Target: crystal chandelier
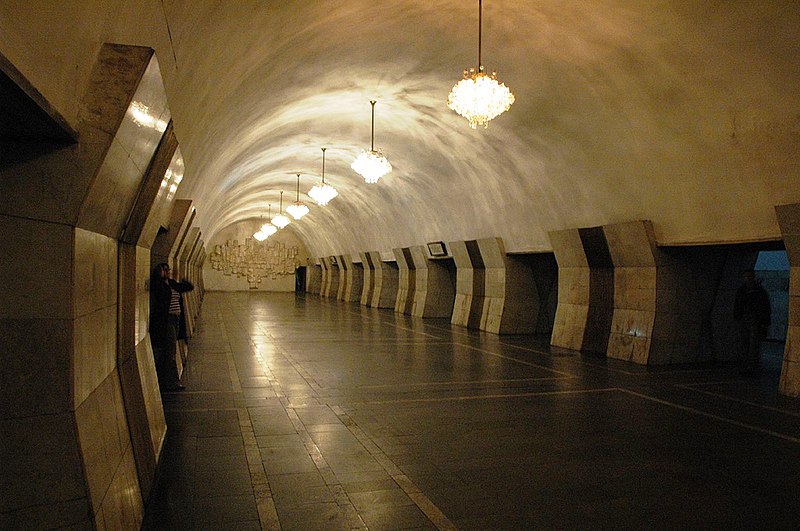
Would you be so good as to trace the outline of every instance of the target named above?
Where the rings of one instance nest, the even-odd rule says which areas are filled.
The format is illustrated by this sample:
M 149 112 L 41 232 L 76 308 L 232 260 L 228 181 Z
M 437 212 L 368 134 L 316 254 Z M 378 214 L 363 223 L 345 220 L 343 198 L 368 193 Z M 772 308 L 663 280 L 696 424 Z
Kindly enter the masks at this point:
M 309 208 L 304 203 L 299 200 L 299 187 L 300 175 L 298 172 L 297 177 L 296 201 L 287 207 L 287 211 L 295 220 L 299 220 L 305 215 L 309 212 Z
M 278 229 L 273 225 L 271 223 L 271 205 L 268 205 L 268 216 L 267 223 L 263 224 L 257 232 L 253 234 L 254 238 L 259 241 L 263 241 L 273 234 L 277 232 Z
M 486 128 L 490 120 L 507 111 L 516 99 L 507 86 L 497 80 L 496 71 L 486 75 L 481 59 L 482 0 L 479 0 L 478 64 L 477 69 L 472 67 L 464 71 L 464 78 L 453 87 L 448 97 L 448 107 L 469 120 L 469 125 L 474 129 L 481 125 Z
M 336 189 L 330 185 L 325 183 L 325 155 L 326 147 L 321 148 L 323 154 L 322 175 L 322 182 L 312 187 L 308 193 L 309 196 L 313 199 L 321 206 L 325 206 L 334 198 L 339 194 Z
M 272 220 L 272 224 L 280 229 L 286 228 L 285 227 L 292 222 L 287 216 L 283 214 L 282 209 L 282 201 L 283 191 L 280 191 L 280 209 L 279 214 L 275 216 Z
M 363 151 L 351 165 L 352 169 L 362 176 L 367 183 L 375 183 L 383 176 L 392 171 L 392 167 L 388 160 L 383 155 L 380 149 L 375 150 L 374 145 L 374 132 L 375 100 L 371 100 L 372 112 L 372 122 L 371 147 L 369 152 Z

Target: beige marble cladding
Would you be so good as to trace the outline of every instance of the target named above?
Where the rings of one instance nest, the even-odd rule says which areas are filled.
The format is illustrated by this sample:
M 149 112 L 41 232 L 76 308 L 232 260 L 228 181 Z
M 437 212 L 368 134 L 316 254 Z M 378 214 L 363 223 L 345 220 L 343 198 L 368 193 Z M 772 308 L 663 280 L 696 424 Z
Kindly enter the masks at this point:
M 776 214 L 781 230 L 790 266 L 788 327 L 779 387 L 779 392 L 784 395 L 796 397 L 800 396 L 800 203 L 776 206 Z
M 3 442 L 0 446 L 0 460 L 2 464 L 4 481 L 0 483 L 0 529 L 47 529 L 84 523 L 90 512 L 72 411 L 63 413 L 0 420 L 0 430 Z
M 549 236 L 558 266 L 558 302 L 551 340 L 551 345 L 574 350 L 582 349 L 589 311 L 590 297 L 590 279 L 591 273 L 578 229 L 570 229 L 559 231 L 550 231 Z
M 429 272 L 427 255 L 425 246 L 410 246 L 409 253 L 414 266 L 415 276 L 415 282 L 414 293 L 411 312 L 411 316 L 423 317 L 425 310 L 429 287 Z
M 370 307 L 383 308 L 394 308 L 396 302 L 399 283 L 399 272 L 396 263 L 388 263 L 383 260 L 380 252 L 373 250 L 370 254 L 374 268 L 375 282 L 373 296 L 370 302 Z
M 117 355 L 117 278 L 118 272 L 117 241 L 105 236 L 80 229 L 75 229 L 73 288 L 74 312 L 75 316 L 73 346 L 73 384 L 74 404 L 76 408 L 115 368 Z
M 309 263 L 307 266 L 306 289 L 307 293 L 319 294 L 321 289 L 322 273 L 322 267 L 318 264 Z
M 350 278 L 348 269 L 351 265 L 345 257 L 341 255 L 337 255 L 337 262 L 339 266 L 339 282 L 336 297 L 337 300 L 344 300 L 346 291 L 347 291 Z
M 546 306 L 546 300 L 541 300 L 532 269 L 517 259 L 506 255 L 504 243 L 500 237 L 477 240 L 485 270 L 484 301 L 480 326 L 482 330 L 500 334 L 530 334 L 535 332 L 540 308 Z
M 648 364 L 656 309 L 656 272 L 655 241 L 651 223 L 644 221 L 633 222 L 603 226 L 614 266 L 614 309 L 607 353 L 608 357 L 630 361 L 640 364 Z
M 361 294 L 360 303 L 361 305 L 368 306 L 372 298 L 375 287 L 375 276 L 374 271 L 375 267 L 372 262 L 371 258 L 367 252 L 361 252 L 359 255 L 363 268 L 363 286 Z
M 124 104 L 125 111 L 116 128 L 106 131 L 113 134 L 112 143 L 102 162 L 83 202 L 77 224 L 80 227 L 116 238 L 120 238 L 139 191 L 140 185 L 169 119 L 169 114 L 166 108 L 166 96 L 162 86 L 157 62 L 151 51 L 144 72 L 138 71 L 143 66 L 134 61 L 139 58 L 139 50 L 134 50 L 133 58 L 127 66 L 131 70 L 125 79 L 125 84 L 134 83 L 135 91 Z M 96 70 L 93 79 L 93 89 L 114 94 L 112 86 L 120 83 L 119 70 Z M 130 86 L 123 86 L 121 90 L 130 90 Z M 134 78 L 137 72 L 140 78 Z
M 3 400 L 1 461 L 18 481 L 9 489 L 5 481 L 2 487 L 2 522 L 20 522 L 7 527 L 112 527 L 137 528 L 141 522 L 142 504 L 118 373 L 118 359 L 133 362 L 133 351 L 118 350 L 119 336 L 144 342 L 142 324 L 136 316 L 137 294 L 119 305 L 119 286 L 129 289 L 132 259 L 149 262 L 149 253 L 129 249 L 123 254 L 124 270 L 120 271 L 119 236 L 141 187 L 141 181 L 161 133 L 144 132 L 130 123 L 130 104 L 152 55 L 152 50 L 137 47 L 103 46 L 78 115 L 79 142 L 17 165 L 4 166 L 0 178 L 0 212 L 20 216 L 13 220 L 0 213 L 0 249 L 7 257 L 0 266 L 0 280 L 13 287 L 0 302 L 0 331 L 9 328 L 0 341 L 0 348 L 14 361 L 0 361 L 0 373 L 14 375 L 18 383 L 3 386 L 3 393 L 11 391 L 27 400 L 16 409 L 26 417 L 12 418 L 6 408 L 14 405 L 14 400 Z M 14 334 L 9 327 L 27 332 L 28 339 Z M 138 99 L 150 101 L 145 86 Z M 123 520 L 105 519 L 119 514 Z M 161 102 L 167 105 L 160 87 Z M 154 382 L 154 375 L 144 376 Z
M 3 258 L 0 262 L 0 281 L 4 287 L 3 295 L 0 299 L 0 318 L 19 319 L 69 319 L 73 317 L 72 296 L 73 229 L 67 226 L 46 222 L 0 215 L 0 248 Z
M 453 257 L 456 267 L 457 275 L 453 309 L 451 319 L 451 324 L 462 326 L 467 326 L 469 319 L 470 309 L 472 305 L 473 289 L 473 271 L 465 241 L 458 241 L 456 242 L 449 242 L 447 245 Z
M 330 265 L 328 262 L 326 257 L 319 257 L 320 271 L 320 285 L 319 294 L 321 297 L 325 297 L 327 292 L 330 281 L 330 273 L 329 271 Z
M 325 297 L 335 298 L 338 292 L 340 281 L 341 271 L 337 261 L 335 265 L 331 258 L 333 257 L 327 257 L 328 271 L 328 282 L 326 286 Z
M 589 286 L 590 272 L 577 228 L 559 231 L 550 231 L 549 236 L 559 268 L 558 291 L 558 303 L 553 331 L 551 338 L 551 345 L 576 350 L 581 350 L 588 312 L 589 296 Z
M 411 255 L 410 248 L 394 248 L 393 252 L 398 268 L 398 284 L 397 295 L 394 308 L 396 312 L 411 315 L 414 302 L 416 287 L 416 273 Z
M 342 300 L 350 302 L 355 302 L 360 301 L 364 284 L 364 271 L 363 264 L 354 262 L 351 255 L 343 255 L 340 257 L 346 268 L 346 286 L 343 292 Z
M 136 473 L 130 474 L 126 467 L 133 466 L 133 462 L 126 460 L 126 454 L 130 452 L 131 443 L 118 374 L 113 371 L 89 396 L 75 411 L 75 418 L 85 475 L 93 511 L 98 512 L 109 496 L 115 492 L 110 488 L 120 474 L 126 476 L 125 488 L 131 489 L 131 501 L 136 505 L 131 511 L 141 511 L 142 502 Z

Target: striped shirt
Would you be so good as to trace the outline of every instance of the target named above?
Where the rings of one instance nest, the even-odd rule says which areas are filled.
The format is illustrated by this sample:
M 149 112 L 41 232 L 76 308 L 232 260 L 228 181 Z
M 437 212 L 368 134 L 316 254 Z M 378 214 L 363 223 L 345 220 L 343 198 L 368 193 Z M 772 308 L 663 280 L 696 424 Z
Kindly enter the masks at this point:
M 169 313 L 173 315 L 180 315 L 181 311 L 180 306 L 180 296 L 179 292 L 171 288 L 171 295 L 169 309 Z

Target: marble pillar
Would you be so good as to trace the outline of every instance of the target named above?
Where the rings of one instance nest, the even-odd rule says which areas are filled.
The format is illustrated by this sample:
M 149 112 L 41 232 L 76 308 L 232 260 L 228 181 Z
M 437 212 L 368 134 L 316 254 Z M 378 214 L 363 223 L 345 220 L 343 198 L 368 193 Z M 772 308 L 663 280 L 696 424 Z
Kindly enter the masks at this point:
M 777 216 L 788 258 L 790 267 L 788 326 L 779 389 L 780 394 L 796 397 L 800 396 L 800 203 L 775 206 Z
M 485 296 L 485 269 L 476 239 L 471 241 L 449 242 L 448 246 L 454 259 L 457 273 L 456 288 L 451 323 L 456 325 L 479 329 L 481 321 Z
M 374 268 L 374 288 L 372 298 L 369 304 L 370 307 L 381 308 L 395 308 L 399 284 L 399 272 L 396 262 L 386 262 L 383 258 L 380 252 L 373 251 L 368 253 Z
M 319 294 L 321 290 L 322 276 L 322 265 L 308 262 L 307 271 L 307 275 L 306 292 L 308 293 Z
M 368 306 L 371 301 L 375 287 L 375 276 L 374 271 L 375 267 L 371 258 L 370 253 L 366 252 L 361 252 L 359 254 L 363 268 L 363 286 L 361 294 L 360 303 L 361 305 Z
M 328 275 L 328 280 L 325 288 L 325 292 L 324 296 L 330 298 L 336 298 L 339 289 L 340 281 L 340 268 L 337 257 L 333 256 L 325 257 Z
M 541 294 L 534 271 L 525 258 L 507 255 L 501 237 L 477 240 L 485 271 L 484 300 L 480 324 L 480 330 L 501 334 L 534 334 L 537 330 L 537 324 L 546 330 L 552 328 L 549 322 L 540 324 L 540 313 L 543 321 L 548 321 L 547 310 L 551 290 L 554 286 L 556 278 L 555 262 L 551 264 L 550 271 L 538 270 L 542 287 Z
M 414 263 L 411 254 L 410 248 L 397 248 L 392 250 L 399 270 L 397 297 L 395 303 L 395 312 L 411 315 L 413 306 L 416 287 L 416 272 L 414 268 Z
M 550 231 L 550 238 L 558 265 L 558 303 L 551 341 L 551 345 L 569 349 L 606 353 L 613 315 L 614 289 L 614 277 L 613 264 L 602 227 Z
M 153 192 L 147 173 L 165 129 L 137 125 L 130 109 L 132 100 L 146 106 L 158 124 L 171 120 L 157 62 L 151 48 L 105 44 L 100 51 L 79 105 L 76 143 L 63 143 L 56 149 L 36 149 L 36 156 L 23 157 L 0 167 L 0 280 L 7 289 L 0 301 L 0 349 L 4 353 L 0 376 L 0 456 L 5 481 L 0 486 L 0 508 L 4 525 L 10 528 L 139 528 L 143 513 L 141 477 L 148 483 L 149 471 L 140 477 L 134 455 L 142 450 L 130 433 L 144 423 L 153 428 L 149 437 L 161 438 L 164 424 L 158 417 L 161 405 L 153 394 L 152 359 L 135 353 L 144 325 L 136 321 L 137 280 L 146 259 L 133 243 L 122 240 L 132 213 L 145 217 L 146 207 L 134 208 L 141 191 Z
M 357 302 L 361 299 L 364 281 L 364 271 L 363 264 L 354 262 L 351 255 L 342 255 L 342 261 L 346 263 L 346 274 L 347 278 L 346 287 L 343 293 L 342 300 L 349 302 Z
M 614 266 L 614 311 L 607 356 L 643 364 L 663 364 L 711 361 L 714 357 L 711 339 L 711 318 L 717 291 L 727 254 L 724 248 L 697 247 L 657 248 L 652 227 L 648 220 L 603 226 Z
M 414 302 L 412 309 L 412 315 L 425 318 L 451 318 L 455 294 L 455 268 L 452 258 L 433 259 L 429 257 L 427 246 L 415 246 L 410 248 L 416 272 L 416 284 Z

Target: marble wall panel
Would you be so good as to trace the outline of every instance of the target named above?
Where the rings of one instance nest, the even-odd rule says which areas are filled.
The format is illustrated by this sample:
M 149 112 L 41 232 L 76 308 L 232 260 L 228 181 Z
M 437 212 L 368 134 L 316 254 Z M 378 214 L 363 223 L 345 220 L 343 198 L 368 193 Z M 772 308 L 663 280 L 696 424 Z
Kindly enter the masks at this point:
M 129 447 L 125 453 L 108 489 L 107 493 L 102 502 L 101 509 L 96 517 L 98 529 L 101 525 L 106 529 L 140 529 L 144 514 L 142 499 L 137 478 L 133 450 Z
M 396 262 L 385 262 L 380 252 L 375 251 L 370 253 L 375 270 L 375 286 L 372 300 L 369 306 L 379 308 L 394 308 L 396 302 L 399 285 L 399 271 Z
M 457 242 L 449 242 L 447 245 L 453 257 L 457 272 L 453 311 L 451 318 L 451 323 L 460 326 L 467 326 L 472 300 L 473 273 L 472 266 L 466 246 L 466 242 L 459 241 Z
M 112 305 L 74 319 L 73 358 L 73 391 L 74 407 L 78 407 L 95 389 L 104 380 L 113 372 L 116 366 L 117 354 L 117 305 Z
M 326 288 L 325 297 L 336 298 L 339 288 L 341 273 L 340 267 L 332 262 L 329 257 L 328 262 L 328 281 Z
M 66 226 L 33 220 L 16 218 L 0 215 L 0 252 L 4 258 L 0 262 L 0 281 L 4 287 L 3 295 L 0 299 L 0 318 L 23 319 L 29 318 L 66 319 L 72 317 L 72 282 L 71 274 L 73 251 L 73 229 Z
M 451 318 L 454 304 L 455 296 L 456 271 L 454 262 L 451 257 L 446 259 L 428 260 L 427 277 L 427 294 L 422 317 L 427 318 Z
M 348 258 L 342 255 L 336 257 L 339 267 L 339 288 L 336 292 L 336 300 L 341 301 L 345 300 L 345 294 L 349 288 L 350 280 L 350 268 L 351 264 Z
M 352 302 L 360 302 L 364 289 L 364 269 L 363 264 L 355 263 L 351 263 L 348 269 L 349 280 L 348 281 L 347 291 L 345 294 L 345 300 Z
M 149 164 L 171 118 L 166 95 L 163 85 L 159 65 L 154 54 L 147 65 L 139 81 L 130 103 L 120 124 L 116 131 L 115 137 L 129 155 L 133 163 L 144 172 Z
M 118 242 L 112 238 L 76 227 L 74 235 L 73 295 L 74 305 L 74 317 L 80 317 L 106 307 L 116 304 L 117 300 L 118 256 Z
M 424 246 L 411 246 L 408 253 L 413 264 L 415 281 L 413 300 L 411 306 L 411 316 L 423 317 L 429 288 L 429 272 L 427 254 Z
M 372 298 L 375 287 L 375 278 L 374 271 L 375 267 L 368 252 L 361 252 L 359 254 L 363 267 L 363 272 L 364 276 L 363 281 L 363 287 L 360 300 L 360 305 L 368 306 Z
M 36 415 L 51 415 L 71 410 L 72 384 L 70 377 L 72 345 L 72 320 L 36 319 L 5 319 L 0 319 L 0 387 L 0 418 L 22 417 Z
M 117 239 L 121 236 L 127 217 L 131 210 L 144 174 L 142 170 L 135 165 L 128 154 L 115 138 L 102 163 L 82 205 L 77 224 L 81 228 Z
M 137 244 L 148 248 L 152 248 L 161 227 L 167 228 L 170 224 L 170 219 L 174 204 L 177 190 L 184 177 L 185 166 L 179 146 L 176 146 L 168 167 L 160 182 L 157 194 L 152 203 L 152 207 L 149 211 L 140 235 Z M 174 133 L 170 137 L 165 137 L 164 151 L 168 151 L 171 147 L 170 141 L 174 140 Z M 170 133 L 170 128 L 165 135 Z
M 394 306 L 395 312 L 402 313 L 411 314 L 416 286 L 416 278 L 413 267 L 413 262 L 408 248 L 396 248 L 392 250 L 398 266 L 398 284 L 397 295 Z
M 309 263 L 307 267 L 307 273 L 306 292 L 308 293 L 319 294 L 321 289 L 322 275 L 322 270 L 321 266 L 317 264 Z
M 776 214 L 781 230 L 790 267 L 789 278 L 789 309 L 787 335 L 784 351 L 784 356 L 779 387 L 779 392 L 784 395 L 796 397 L 800 396 L 800 313 L 797 312 L 800 308 L 800 203 L 776 206 Z
M 72 412 L 10 419 L 0 419 L 0 432 L 2 436 L 0 447 L 0 460 L 3 470 L 3 480 L 0 484 L 0 526 L 4 529 L 44 529 L 79 523 L 87 518 L 88 512 L 83 473 Z
M 114 371 L 75 409 L 75 420 L 86 480 L 93 511 L 99 510 L 121 463 L 131 444 L 118 374 Z

